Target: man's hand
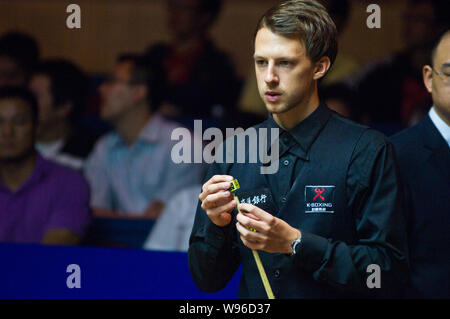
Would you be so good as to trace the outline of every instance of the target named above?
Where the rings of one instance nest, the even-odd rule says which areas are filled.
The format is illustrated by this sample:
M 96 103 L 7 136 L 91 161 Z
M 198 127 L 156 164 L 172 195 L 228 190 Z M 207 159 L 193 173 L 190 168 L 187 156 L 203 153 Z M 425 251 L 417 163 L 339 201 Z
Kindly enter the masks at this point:
M 81 237 L 78 235 L 67 229 L 61 228 L 57 229 L 54 229 L 46 231 L 44 235 L 41 243 L 43 244 L 54 245 L 77 245 L 81 241 Z
M 251 249 L 262 250 L 273 253 L 278 253 L 291 254 L 291 243 L 301 235 L 300 231 L 292 227 L 281 219 L 275 217 L 261 209 L 251 204 L 243 203 L 239 205 L 239 209 L 242 213 L 238 214 L 236 226 L 244 245 Z M 253 229 L 256 231 L 249 230 L 249 228 Z
M 231 193 L 228 189 L 230 188 L 230 183 L 233 179 L 233 177 L 226 175 L 214 175 L 202 186 L 202 192 L 199 196 L 199 198 L 202 203 L 201 208 L 206 211 L 208 217 L 215 225 L 223 227 L 229 224 L 232 218 L 231 211 L 236 205 L 236 203 Z
M 97 207 L 93 207 L 92 210 L 93 217 L 100 218 L 118 218 L 122 217 L 119 212 L 107 209 Z

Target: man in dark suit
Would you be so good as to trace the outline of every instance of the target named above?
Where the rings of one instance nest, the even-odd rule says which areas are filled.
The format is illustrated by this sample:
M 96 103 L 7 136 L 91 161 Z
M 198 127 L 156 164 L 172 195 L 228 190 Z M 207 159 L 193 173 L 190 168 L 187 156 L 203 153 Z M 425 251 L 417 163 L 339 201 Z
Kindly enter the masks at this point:
M 410 265 L 411 269 L 409 286 L 406 292 L 406 297 L 413 298 L 450 298 L 450 231 L 449 227 L 450 203 L 450 58 L 450 30 L 447 30 L 434 48 L 431 57 L 431 64 L 423 67 L 423 75 L 424 83 L 433 100 L 433 106 L 426 117 L 416 125 L 400 133 L 392 138 L 395 145 L 408 194 L 409 228 Z

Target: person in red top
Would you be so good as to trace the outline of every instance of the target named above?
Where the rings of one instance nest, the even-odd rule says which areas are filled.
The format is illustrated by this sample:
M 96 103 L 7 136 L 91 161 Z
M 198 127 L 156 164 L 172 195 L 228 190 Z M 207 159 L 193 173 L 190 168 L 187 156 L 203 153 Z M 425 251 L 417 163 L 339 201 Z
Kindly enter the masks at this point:
M 433 1 L 421 0 L 408 0 L 404 17 L 402 31 L 405 49 L 389 57 L 382 62 L 375 64 L 361 79 L 357 87 L 358 98 L 366 123 L 388 135 L 395 133 L 403 127 L 407 127 L 416 123 L 425 116 L 432 102 L 428 93 L 423 86 L 421 74 L 422 66 L 428 63 L 429 52 L 441 33 L 448 28 L 450 4 L 449 0 L 437 0 Z
M 165 85 L 163 101 L 160 111 L 164 115 L 174 117 L 182 116 L 202 118 L 221 117 L 226 113 L 230 114 L 238 96 L 240 83 L 235 73 L 234 67 L 228 55 L 218 49 L 209 37 L 208 32 L 219 14 L 222 4 L 222 0 L 169 0 L 168 5 L 168 25 L 171 36 L 171 43 L 158 43 L 153 45 L 147 50 L 146 55 L 152 65 L 163 65 L 165 78 L 161 80 Z

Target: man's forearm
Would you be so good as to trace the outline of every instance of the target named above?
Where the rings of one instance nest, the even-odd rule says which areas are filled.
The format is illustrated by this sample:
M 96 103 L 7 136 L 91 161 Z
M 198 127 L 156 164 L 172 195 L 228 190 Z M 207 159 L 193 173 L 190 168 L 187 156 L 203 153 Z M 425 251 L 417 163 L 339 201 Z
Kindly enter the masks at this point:
M 297 256 L 295 256 L 294 263 L 304 271 L 311 272 L 316 279 L 327 283 L 341 290 L 351 292 L 357 292 L 365 294 L 371 293 L 371 289 L 367 286 L 367 278 L 371 273 L 367 271 L 367 267 L 372 264 L 380 266 L 381 286 L 384 292 L 394 293 L 394 290 L 402 285 L 407 272 L 407 266 L 406 253 L 388 243 L 381 245 L 375 242 L 370 243 L 366 242 L 355 245 L 350 245 L 341 241 L 332 241 L 320 236 L 308 233 L 302 233 L 302 242 Z
M 196 284 L 202 291 L 209 292 L 214 292 L 224 288 L 238 268 L 240 263 L 238 259 L 233 253 L 233 246 L 231 238 L 231 225 L 224 227 L 220 227 L 208 222 L 205 231 L 205 236 L 198 235 L 196 228 L 191 236 L 188 254 L 189 269 Z
M 46 232 L 44 235 L 41 243 L 43 244 L 54 245 L 75 245 L 79 244 L 81 240 L 80 236 L 66 229 L 54 229 Z

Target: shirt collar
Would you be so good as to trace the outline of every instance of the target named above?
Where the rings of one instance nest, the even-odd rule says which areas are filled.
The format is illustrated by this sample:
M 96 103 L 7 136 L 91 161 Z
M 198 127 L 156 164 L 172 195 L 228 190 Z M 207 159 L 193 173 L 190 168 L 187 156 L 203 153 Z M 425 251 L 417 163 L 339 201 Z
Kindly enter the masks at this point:
M 149 142 L 158 142 L 161 138 L 160 134 L 163 130 L 164 121 L 161 115 L 157 114 L 154 114 L 146 125 L 141 132 L 138 139 L 143 140 Z
M 36 155 L 36 159 L 34 168 L 31 174 L 28 178 L 14 193 L 17 193 L 30 186 L 34 184 L 36 184 L 44 177 L 48 170 L 49 165 L 49 161 L 45 160 L 37 151 Z M 7 187 L 0 182 L 0 189 L 4 190 L 10 191 Z
M 308 154 L 309 150 L 316 139 L 327 122 L 331 115 L 331 112 L 325 104 L 321 103 L 308 117 L 303 120 L 290 130 L 286 131 L 278 126 L 272 115 L 269 115 L 268 124 L 269 128 L 279 128 L 280 132 L 280 156 L 288 150 L 298 156 L 306 160 L 308 159 Z
M 435 126 L 449 146 L 450 146 L 450 126 L 445 123 L 439 116 L 436 112 L 434 106 L 430 109 L 429 114 L 429 116 L 431 120 Z
M 36 142 L 35 145 L 36 149 L 42 154 L 47 157 L 54 156 L 58 154 L 60 152 L 64 145 L 64 139 L 60 139 L 56 141 L 48 143 Z
M 143 128 L 140 133 L 134 144 L 140 141 L 143 141 L 149 143 L 153 143 L 157 142 L 161 139 L 161 135 L 160 135 L 163 130 L 164 120 L 160 114 L 154 114 Z M 122 138 L 116 131 L 114 134 L 114 140 L 113 145 L 117 146 L 125 144 Z

